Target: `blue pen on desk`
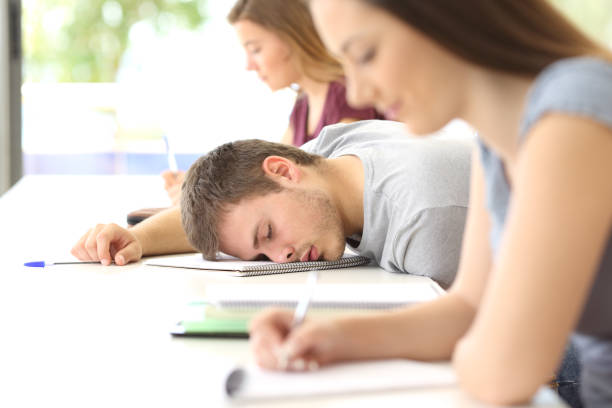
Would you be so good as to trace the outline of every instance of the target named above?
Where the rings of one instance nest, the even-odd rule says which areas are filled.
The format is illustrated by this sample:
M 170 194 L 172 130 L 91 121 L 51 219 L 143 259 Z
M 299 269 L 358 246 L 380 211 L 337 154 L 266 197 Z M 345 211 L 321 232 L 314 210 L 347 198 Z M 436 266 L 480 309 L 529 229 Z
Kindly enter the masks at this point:
M 28 262 L 24 263 L 24 266 L 31 267 L 44 267 L 56 265 L 73 264 L 91 264 L 100 263 L 100 261 L 57 261 L 53 262 L 45 261 L 30 261 L 32 262 Z
M 162 137 L 164 141 L 166 149 L 166 151 L 168 162 L 169 169 L 172 173 L 176 174 L 178 171 L 178 167 L 175 155 L 172 149 L 168 139 L 167 135 L 164 134 Z

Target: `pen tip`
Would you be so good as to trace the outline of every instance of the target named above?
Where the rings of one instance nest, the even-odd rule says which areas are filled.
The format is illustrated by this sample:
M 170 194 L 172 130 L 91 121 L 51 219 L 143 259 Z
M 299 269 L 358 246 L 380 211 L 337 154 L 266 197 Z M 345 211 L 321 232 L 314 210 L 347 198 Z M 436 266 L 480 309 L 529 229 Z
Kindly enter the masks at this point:
M 35 261 L 33 262 L 28 262 L 24 263 L 24 266 L 31 267 L 43 267 L 45 266 L 45 262 L 43 261 Z

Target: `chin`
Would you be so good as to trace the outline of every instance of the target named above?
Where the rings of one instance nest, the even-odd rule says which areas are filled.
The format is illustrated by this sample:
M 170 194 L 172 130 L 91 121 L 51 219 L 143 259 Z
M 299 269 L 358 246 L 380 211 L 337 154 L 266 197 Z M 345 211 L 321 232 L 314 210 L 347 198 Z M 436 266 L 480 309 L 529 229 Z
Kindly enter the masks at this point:
M 273 81 L 275 80 L 270 81 L 270 77 L 267 81 L 265 81 L 266 84 L 273 93 L 282 89 L 288 88 L 292 85 L 291 84 L 290 82 L 282 81 Z
M 341 247 L 338 247 L 326 252 L 322 257 L 323 260 L 329 261 L 333 261 L 337 260 L 343 256 L 344 252 L 344 240 Z

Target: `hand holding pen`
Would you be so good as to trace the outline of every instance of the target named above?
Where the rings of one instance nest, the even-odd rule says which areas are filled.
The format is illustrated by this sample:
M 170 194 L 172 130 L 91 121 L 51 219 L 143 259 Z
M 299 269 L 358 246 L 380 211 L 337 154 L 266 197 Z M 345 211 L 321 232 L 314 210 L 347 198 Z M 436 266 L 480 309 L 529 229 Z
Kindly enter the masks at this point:
M 311 271 L 303 296 L 300 300 L 294 312 L 289 310 L 276 308 L 266 310 L 252 319 L 250 326 L 250 347 L 257 363 L 263 368 L 273 370 L 315 370 L 320 366 L 335 361 L 350 358 L 346 353 L 346 335 L 339 323 L 340 319 L 314 320 L 306 319 L 307 310 L 312 298 L 317 278 L 317 273 Z
M 318 278 L 318 270 L 309 271 L 306 287 L 307 287 L 302 298 L 298 302 L 293 317 L 290 329 L 292 331 L 299 327 L 304 321 L 313 296 Z M 290 349 L 285 345 L 277 351 L 278 365 L 281 370 L 286 370 L 289 366 Z M 297 370 L 303 370 L 306 366 L 303 360 L 300 359 L 296 360 L 293 368 Z M 308 369 L 317 369 L 316 362 L 313 362 L 313 367 Z

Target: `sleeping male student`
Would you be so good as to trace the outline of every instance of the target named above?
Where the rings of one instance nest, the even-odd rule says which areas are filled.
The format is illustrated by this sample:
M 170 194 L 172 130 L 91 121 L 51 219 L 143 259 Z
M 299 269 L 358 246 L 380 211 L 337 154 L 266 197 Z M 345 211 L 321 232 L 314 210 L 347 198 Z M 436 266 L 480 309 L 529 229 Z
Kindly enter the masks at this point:
M 446 288 L 452 283 L 457 268 L 469 194 L 470 142 L 442 135 L 420 140 L 407 137 L 404 126 L 397 122 L 373 120 L 325 127 L 318 138 L 298 148 L 259 140 L 245 140 L 222 145 L 196 161 L 189 170 L 182 190 L 181 209 L 175 207 L 160 213 L 128 230 L 113 224 L 99 225 L 89 230 L 72 249 L 73 255 L 82 260 L 99 260 L 104 264 L 123 265 L 147 255 L 200 251 L 207 259 L 214 259 L 219 251 L 244 259 L 269 259 L 276 262 L 290 262 L 322 259 L 333 260 L 341 256 L 347 242 L 357 253 L 371 258 L 386 270 L 428 276 Z

